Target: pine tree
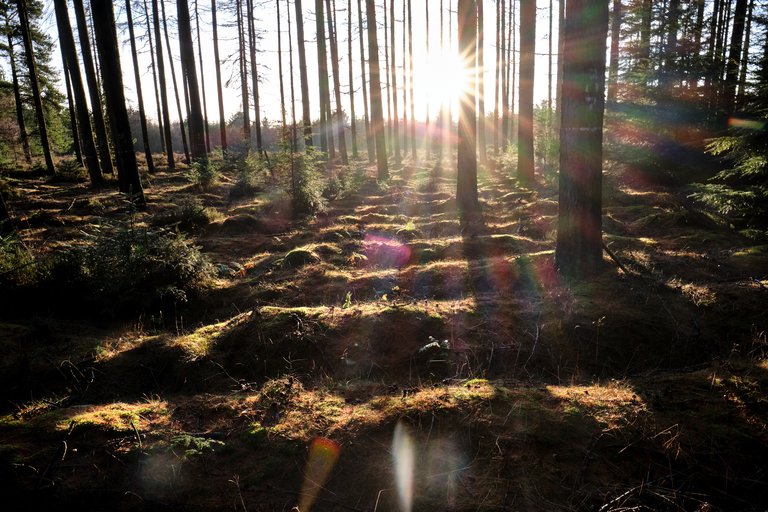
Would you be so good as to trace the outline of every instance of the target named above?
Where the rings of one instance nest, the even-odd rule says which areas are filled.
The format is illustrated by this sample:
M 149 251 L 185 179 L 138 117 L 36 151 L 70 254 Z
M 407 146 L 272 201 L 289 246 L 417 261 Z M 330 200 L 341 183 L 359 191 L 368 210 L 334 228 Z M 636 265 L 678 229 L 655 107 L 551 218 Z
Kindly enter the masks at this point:
M 518 123 L 518 167 L 517 174 L 518 180 L 525 184 L 531 184 L 534 180 L 534 152 L 533 129 L 533 98 L 534 80 L 536 5 L 535 0 L 521 0 L 520 60 Z
M 477 188 L 476 125 L 475 87 L 473 75 L 469 72 L 470 80 L 467 89 L 466 97 L 460 102 L 458 137 L 457 188 L 456 200 L 462 219 L 468 220 L 474 214 L 480 210 Z M 474 62 L 477 54 L 477 11 L 476 0 L 458 0 L 457 11 L 459 52 L 468 62 Z
M 385 139 L 379 61 L 379 53 L 376 28 L 375 0 L 366 0 L 367 27 L 369 51 L 369 63 L 371 106 L 371 127 L 372 137 L 375 141 L 376 148 L 377 176 L 379 181 L 387 180 L 389 176 Z
M 142 138 L 148 172 L 154 173 L 155 169 L 149 142 L 148 130 L 142 89 L 141 85 L 140 76 L 133 21 L 131 9 L 130 0 L 126 0 L 126 13 L 128 24 L 132 56 L 135 83 L 138 99 L 140 122 L 142 134 Z

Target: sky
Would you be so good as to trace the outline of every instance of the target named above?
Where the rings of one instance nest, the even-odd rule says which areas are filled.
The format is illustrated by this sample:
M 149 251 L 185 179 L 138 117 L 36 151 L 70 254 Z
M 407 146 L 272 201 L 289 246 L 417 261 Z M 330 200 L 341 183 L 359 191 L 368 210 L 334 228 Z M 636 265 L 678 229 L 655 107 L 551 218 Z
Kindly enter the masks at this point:
M 464 74 L 456 50 L 456 0 L 443 0 L 444 42 L 442 53 L 440 42 L 440 0 L 412 0 L 415 114 L 417 118 L 424 119 L 428 105 L 433 118 L 442 98 L 452 98 L 456 102 Z M 254 0 L 255 23 L 259 34 L 257 62 L 261 79 L 260 90 L 261 116 L 277 122 L 280 118 L 280 97 L 278 73 L 278 26 L 275 0 Z M 218 0 L 217 4 L 220 56 L 225 61 L 222 65 L 225 116 L 229 119 L 242 109 L 240 82 L 236 71 L 237 63 L 232 57 L 236 53 L 237 37 L 232 0 Z M 199 6 L 203 73 L 209 121 L 218 121 L 218 113 L 210 7 L 209 0 L 203 0 Z M 538 0 L 534 96 L 537 103 L 547 98 L 549 0 Z M 133 14 L 140 55 L 141 82 L 147 117 L 157 119 L 145 19 L 142 5 L 133 2 Z M 303 0 L 303 9 L 311 110 L 315 119 L 318 111 L 317 58 L 315 35 L 314 0 Z M 495 42 L 495 1 L 484 0 L 485 20 L 485 72 L 486 112 L 493 109 Z M 115 11 L 118 22 L 122 68 L 127 100 L 130 106 L 137 108 L 136 91 L 127 31 L 124 2 L 115 2 Z M 349 113 L 347 41 L 347 0 L 333 0 L 336 4 L 342 104 L 345 112 Z M 290 123 L 290 98 L 288 13 L 286 0 L 280 0 L 280 24 L 287 117 Z M 356 99 L 355 111 L 359 118 L 363 113 L 359 53 L 357 4 L 352 0 L 353 79 Z M 399 111 L 402 115 L 402 38 L 403 0 L 395 0 L 396 54 Z M 290 0 L 291 37 L 294 53 L 294 82 L 297 116 L 301 116 L 301 105 L 294 1 Z M 181 79 L 176 28 L 176 2 L 166 0 L 166 12 L 172 25 L 170 37 L 177 79 Z M 383 0 L 377 0 L 377 23 L 379 27 L 380 66 L 384 66 L 383 24 L 384 20 Z M 45 28 L 58 43 L 52 1 L 46 4 Z M 426 9 L 429 5 L 429 53 L 426 42 Z M 557 48 L 555 35 L 553 49 L 553 70 L 557 64 Z M 552 1 L 555 12 L 553 31 L 557 33 L 557 1 Z M 449 13 L 453 35 L 453 46 L 449 47 Z M 54 65 L 60 68 L 60 53 L 54 54 Z M 172 102 L 171 119 L 179 119 Z M 70 7 L 71 26 L 76 27 L 73 11 Z M 190 11 L 194 14 L 195 0 L 190 0 Z M 192 27 L 198 58 L 194 20 Z M 172 86 L 168 72 L 169 92 Z M 365 43 L 366 56 L 368 51 L 366 36 Z M 335 105 L 331 88 L 333 110 Z

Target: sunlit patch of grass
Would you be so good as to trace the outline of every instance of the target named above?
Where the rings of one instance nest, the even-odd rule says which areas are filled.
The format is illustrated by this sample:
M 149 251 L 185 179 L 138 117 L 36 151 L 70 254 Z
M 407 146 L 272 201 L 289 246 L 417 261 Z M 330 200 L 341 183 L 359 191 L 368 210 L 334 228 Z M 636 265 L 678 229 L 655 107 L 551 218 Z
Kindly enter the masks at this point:
M 91 427 L 110 432 L 130 432 L 151 428 L 156 428 L 168 422 L 168 403 L 160 400 L 149 400 L 142 403 L 125 403 L 119 402 L 103 405 L 92 405 L 71 407 L 62 411 L 56 424 L 56 430 L 68 430 L 73 423 L 75 427 Z
M 622 421 L 629 414 L 636 414 L 646 409 L 646 405 L 631 387 L 621 382 L 612 382 L 607 385 L 594 384 L 589 386 L 547 386 L 547 391 L 553 396 L 562 400 L 569 406 L 582 413 L 591 415 L 600 422 L 613 428 L 620 426 Z
M 180 347 L 192 358 L 202 357 L 208 354 L 217 340 L 224 334 L 236 326 L 241 324 L 250 318 L 252 312 L 246 312 L 235 316 L 225 321 L 201 327 L 189 334 L 177 338 L 171 342 L 171 346 Z

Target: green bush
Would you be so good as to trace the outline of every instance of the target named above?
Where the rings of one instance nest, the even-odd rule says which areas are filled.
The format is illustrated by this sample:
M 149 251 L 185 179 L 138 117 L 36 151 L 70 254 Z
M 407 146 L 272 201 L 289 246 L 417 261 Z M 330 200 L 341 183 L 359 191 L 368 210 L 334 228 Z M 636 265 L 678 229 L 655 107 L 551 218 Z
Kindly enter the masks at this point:
M 190 168 L 187 172 L 187 176 L 190 181 L 201 188 L 204 189 L 210 188 L 216 182 L 220 176 L 220 172 L 217 164 L 209 160 L 193 162 Z
M 0 286 L 17 285 L 22 285 L 29 284 L 35 281 L 36 277 L 36 271 L 34 265 L 34 259 L 17 235 L 13 234 L 6 237 L 0 237 Z
M 61 296 L 73 297 L 75 303 L 80 301 L 99 306 L 116 315 L 136 309 L 157 308 L 169 303 L 177 304 L 186 302 L 191 294 L 201 289 L 212 275 L 212 266 L 196 247 L 187 241 L 183 235 L 169 230 L 136 228 L 129 221 L 101 225 L 97 231 L 90 235 L 88 243 L 71 248 L 56 257 L 49 266 L 46 284 Z
M 185 198 L 176 205 L 157 214 L 152 220 L 153 226 L 172 226 L 187 232 L 192 232 L 209 224 L 215 220 L 219 215 L 215 209 L 203 206 L 198 199 Z
M 301 153 L 280 152 L 278 160 L 280 167 L 286 168 L 289 181 L 289 191 L 295 216 L 312 215 L 324 209 L 327 202 L 323 196 L 323 182 L 320 170 L 323 154 L 314 148 L 310 147 Z
M 88 180 L 88 176 L 86 170 L 76 159 L 68 158 L 60 161 L 57 167 L 57 173 L 55 179 L 58 182 L 84 182 Z

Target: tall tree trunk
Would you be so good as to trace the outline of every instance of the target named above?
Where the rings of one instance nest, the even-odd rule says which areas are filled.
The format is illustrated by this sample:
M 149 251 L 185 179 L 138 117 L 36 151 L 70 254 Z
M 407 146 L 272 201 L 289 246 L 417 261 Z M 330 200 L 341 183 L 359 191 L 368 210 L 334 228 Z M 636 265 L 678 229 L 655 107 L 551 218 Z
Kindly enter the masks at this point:
M 402 78 L 403 122 L 403 154 L 407 155 L 408 151 L 409 133 L 408 99 L 407 94 L 408 89 L 407 85 L 408 77 L 407 54 L 407 4 L 407 0 L 402 0 L 402 60 Z
M 381 181 L 388 179 L 389 175 L 385 140 L 379 60 L 379 53 L 376 29 L 376 17 L 374 0 L 366 0 L 367 27 L 369 51 L 369 63 L 371 106 L 371 131 L 376 144 L 377 178 Z
M 161 9 L 163 29 L 172 81 L 179 120 L 179 124 L 183 148 L 185 156 L 185 162 L 189 165 L 191 161 L 189 149 L 185 127 L 184 114 L 181 107 L 178 84 L 176 79 L 175 66 L 171 48 L 169 33 L 167 25 L 167 18 L 163 0 L 159 0 Z
M 550 136 L 549 131 L 551 127 L 552 101 L 552 91 L 553 75 L 552 71 L 553 67 L 553 20 L 554 16 L 553 1 L 549 0 L 549 6 L 548 10 L 549 16 L 548 43 L 548 69 L 547 92 L 547 110 L 548 114 L 547 118 L 548 132 Z
M 331 160 L 335 158 L 335 150 L 332 142 L 329 143 L 329 135 L 331 135 L 331 129 L 332 119 L 328 116 L 330 99 L 327 63 L 327 54 L 325 37 L 323 0 L 315 0 L 316 33 L 319 83 L 320 119 L 320 124 L 319 128 L 322 151 L 328 153 Z
M 236 8 L 236 15 L 238 35 L 238 50 L 241 91 L 243 123 L 242 130 L 242 134 L 246 147 L 250 148 L 251 140 L 251 128 L 249 98 L 247 75 L 246 47 L 245 38 L 244 19 L 241 0 L 235 0 Z
M 223 93 L 221 71 L 221 62 L 219 52 L 216 0 L 211 0 L 211 7 L 212 23 L 215 67 L 216 75 L 217 91 L 219 114 L 219 124 L 221 143 L 222 149 L 227 150 L 227 126 L 224 109 Z M 300 0 L 296 1 L 300 6 Z
M 429 159 L 432 149 L 432 133 L 430 115 L 430 102 L 429 93 L 428 91 L 424 101 L 425 107 L 424 140 L 425 152 L 425 157 Z M 429 61 L 432 57 L 430 52 L 429 13 L 429 0 L 425 0 L 425 23 L 426 57 Z
M 290 90 L 291 112 L 291 148 L 295 153 L 297 142 L 296 127 L 297 123 L 295 103 L 294 72 L 293 53 L 292 30 L 291 23 L 290 0 L 285 0 L 286 2 L 288 37 L 289 65 L 289 80 Z
M 373 140 L 370 122 L 369 113 L 368 88 L 366 79 L 364 47 L 363 20 L 361 4 L 361 0 L 357 0 L 358 10 L 358 23 L 360 54 L 362 89 L 363 97 L 366 144 L 369 162 L 373 163 L 375 156 L 375 145 Z
M 93 17 L 98 21 L 94 26 L 106 103 L 113 143 L 115 149 L 120 191 L 129 195 L 137 206 L 144 207 L 145 201 L 137 165 L 129 119 L 126 107 L 116 28 L 112 2 L 108 0 L 90 0 Z
M 168 101 L 164 60 L 162 45 L 159 11 L 158 4 L 159 0 L 152 0 L 152 5 L 156 48 L 157 56 L 157 65 L 162 109 L 162 113 L 167 163 L 167 169 L 172 172 L 175 168 L 175 164 L 172 140 L 171 126 Z
M 310 115 L 309 92 L 305 46 L 302 5 L 301 0 L 295 0 L 295 5 L 298 49 L 299 61 L 300 83 L 302 98 L 303 129 L 305 146 L 310 146 L 313 144 L 312 135 L 312 124 Z
M 446 128 L 446 115 L 444 101 L 444 95 L 441 95 L 439 110 L 439 125 L 438 132 L 439 134 L 435 143 L 436 145 L 436 155 L 438 160 L 437 164 L 438 168 L 442 165 L 444 139 L 447 133 Z M 446 49 L 444 47 L 444 19 L 443 0 L 440 0 L 439 12 L 440 14 L 440 50 L 443 55 Z
M 558 55 L 557 68 L 556 91 L 556 109 L 554 123 L 556 131 L 559 133 L 561 116 L 562 90 L 563 57 L 564 53 L 564 37 L 565 15 L 565 0 L 558 0 Z
M 613 10 L 611 14 L 611 34 L 610 57 L 607 91 L 607 100 L 609 104 L 615 103 L 617 96 L 619 61 L 619 50 L 622 9 L 621 0 L 613 0 Z
M 516 4 L 514 0 L 510 0 L 510 7 L 508 27 L 506 80 L 508 89 L 507 96 L 508 100 L 507 104 L 508 114 L 507 121 L 508 125 L 507 132 L 511 138 L 510 142 L 514 141 L 515 131 L 514 131 L 516 115 L 514 114 L 516 86 L 516 80 L 518 76 L 517 67 L 517 57 L 518 53 L 516 47 L 517 43 L 516 32 L 517 29 Z M 510 71 L 511 73 L 511 81 L 510 78 Z
M 110 175 L 114 172 L 111 158 L 106 126 L 102 107 L 101 94 L 96 76 L 96 71 L 93 60 L 93 55 L 88 34 L 88 30 L 84 7 L 81 0 L 72 0 L 75 13 L 81 51 L 91 107 L 93 122 L 93 128 L 95 133 L 97 148 L 102 170 Z
M 40 138 L 47 172 L 51 175 L 55 174 L 55 169 L 52 158 L 49 144 L 48 135 L 38 80 L 37 67 L 31 38 L 28 18 L 27 13 L 26 0 L 16 0 L 19 16 L 19 26 L 22 36 L 30 86 L 34 104 Z
M 517 176 L 519 181 L 525 184 L 531 184 L 534 180 L 534 151 L 533 128 L 533 100 L 534 78 L 536 6 L 536 0 L 521 0 L 520 58 L 519 97 L 518 118 L 518 165 Z
M 138 60 L 132 15 L 131 10 L 130 0 L 126 0 L 126 13 L 128 24 L 135 82 L 138 99 L 140 122 L 142 134 L 142 138 L 148 172 L 153 173 L 156 171 L 154 165 L 149 140 L 145 109 Z
M 385 70 L 385 84 L 386 94 L 387 112 L 386 129 L 388 144 L 388 155 L 392 153 L 393 142 L 392 119 L 392 105 L 391 96 L 394 92 L 390 86 L 389 62 L 388 13 L 387 4 L 386 0 L 383 0 L 384 36 Z
M 660 82 L 662 89 L 669 95 L 676 82 L 679 82 L 679 74 L 677 71 L 679 64 L 677 44 L 678 46 L 678 34 L 680 23 L 681 11 L 680 0 L 670 0 L 666 26 L 667 31 L 664 52 L 664 57 L 662 79 Z
M 155 60 L 155 49 L 153 41 L 153 32 L 151 19 L 146 0 L 143 0 L 145 19 L 146 17 L 147 33 L 150 49 L 150 63 L 152 74 L 157 117 L 161 146 L 161 153 L 165 148 L 165 135 L 162 111 L 160 100 L 160 93 L 158 87 L 158 83 L 157 70 Z
M 352 42 L 352 0 L 348 0 L 347 4 L 348 24 L 348 42 L 347 40 L 348 46 L 347 50 L 348 56 L 348 76 L 350 107 L 351 135 L 352 147 L 352 157 L 357 160 L 358 156 L 357 133 L 357 123 L 355 109 L 355 101 L 353 75 Z
M 250 54 L 251 68 L 252 88 L 254 100 L 254 113 L 253 124 L 256 134 L 257 150 L 260 152 L 264 151 L 263 138 L 261 123 L 260 99 L 258 66 L 256 58 L 256 46 L 257 38 L 253 13 L 253 0 L 247 0 L 247 8 L 248 12 L 246 18 L 248 25 L 249 44 Z
M 508 82 L 509 78 L 508 69 L 510 64 L 508 60 L 507 43 L 507 32 L 506 28 L 507 24 L 507 15 L 506 0 L 500 0 L 501 6 L 501 19 L 500 23 L 501 31 L 501 68 L 500 72 L 501 80 L 501 144 L 505 149 L 509 141 L 508 125 L 509 111 L 509 87 Z
M 202 44 L 200 34 L 200 24 L 198 6 L 199 0 L 194 0 L 194 8 L 197 40 L 198 56 L 200 75 L 200 80 L 202 100 L 205 137 L 206 145 L 206 152 L 210 153 L 211 149 L 209 127 L 209 121 L 207 109 L 207 103 L 205 85 L 204 70 L 202 52 Z
M 97 185 L 103 183 L 103 178 L 96 151 L 84 89 L 80 72 L 76 49 L 68 14 L 66 0 L 54 0 L 54 5 L 62 55 L 65 65 L 65 72 L 67 79 L 68 97 L 70 88 L 75 107 L 77 122 L 73 129 L 77 131 L 80 145 L 83 155 L 83 162 L 88 172 L 92 185 Z
M 742 45 L 744 33 L 747 4 L 747 0 L 736 0 L 729 55 L 726 65 L 726 74 L 722 106 L 723 111 L 727 113 L 733 113 L 735 106 L 736 91 L 738 84 L 738 77 L 742 54 Z
M 75 158 L 79 165 L 84 167 L 85 165 L 82 154 L 77 117 L 70 79 L 68 64 L 62 50 L 62 59 L 63 73 L 65 80 L 65 86 L 67 98 L 72 140 L 72 146 L 75 153 Z
M 203 162 L 207 160 L 203 115 L 199 90 L 199 84 L 197 76 L 190 20 L 190 14 L 187 0 L 176 0 L 177 8 L 181 65 L 183 77 L 188 89 L 190 104 L 190 110 L 188 120 L 191 155 L 193 162 Z
M 597 271 L 602 261 L 601 220 L 602 153 L 606 43 L 608 24 L 608 0 L 568 0 L 566 7 L 563 101 L 560 142 L 559 209 L 555 262 L 560 274 L 577 278 L 585 277 Z
M 484 46 L 484 15 L 483 0 L 477 1 L 477 68 L 479 71 L 477 74 L 478 104 L 477 120 L 478 142 L 478 148 L 480 160 L 483 164 L 487 161 L 487 157 L 485 119 L 485 87 Z
M 414 86 L 414 71 L 413 48 L 413 36 L 412 13 L 412 4 L 411 0 L 407 0 L 408 4 L 408 49 L 409 71 L 410 80 L 409 83 L 410 109 L 410 118 L 411 144 L 412 158 L 415 162 L 417 158 L 416 130 L 415 125 L 415 109 Z
M 480 210 L 477 188 L 476 127 L 476 105 L 474 77 L 472 73 L 468 73 L 469 81 L 466 96 L 460 103 L 459 114 L 457 176 L 457 191 L 456 198 L 461 217 L 465 219 L 472 214 Z M 477 54 L 477 0 L 458 0 L 457 11 L 459 55 L 470 62 L 474 62 Z
M 737 107 L 742 107 L 745 103 L 747 79 L 747 71 L 749 64 L 749 60 L 750 40 L 753 15 L 754 0 L 750 0 L 748 9 L 746 26 L 744 38 L 744 45 L 739 76 L 738 84 Z
M 496 8 L 495 27 L 495 54 L 494 77 L 494 96 L 493 133 L 494 155 L 496 158 L 498 156 L 499 134 L 499 104 L 500 82 L 501 65 L 500 58 L 501 53 L 500 46 L 500 25 L 501 17 L 500 10 L 501 2 L 495 1 Z
M 338 146 L 341 160 L 344 165 L 348 165 L 348 157 L 346 145 L 344 126 L 344 119 L 341 98 L 341 92 L 338 49 L 335 29 L 333 21 L 333 10 L 331 9 L 330 0 L 325 0 L 327 9 L 327 19 L 331 56 L 332 72 L 334 87 L 334 93 L 336 105 L 336 110 L 338 141 Z
M 281 115 L 283 137 L 285 136 L 286 128 L 286 112 L 284 88 L 283 71 L 282 48 L 281 22 L 280 9 L 280 0 L 275 0 L 276 4 L 277 25 L 278 37 L 278 69 L 280 93 Z
M 27 164 L 31 165 L 32 161 L 30 148 L 27 134 L 19 83 L 14 51 L 14 45 L 9 28 L 6 24 L 8 48 L 8 57 L 10 62 L 16 111 L 17 123 L 19 130 L 19 138 L 22 145 L 24 157 Z
M 698 90 L 698 82 L 701 75 L 699 62 L 701 58 L 702 40 L 705 4 L 704 0 L 696 0 L 697 15 L 693 31 L 693 49 L 692 53 L 693 57 L 694 65 L 689 69 L 688 86 L 695 94 Z
M 394 8 L 395 0 L 390 0 L 390 44 L 391 56 L 390 71 L 392 86 L 393 118 L 393 136 L 392 141 L 395 160 L 397 164 L 401 163 L 400 143 L 398 111 L 397 88 L 396 59 L 395 19 L 395 10 Z

